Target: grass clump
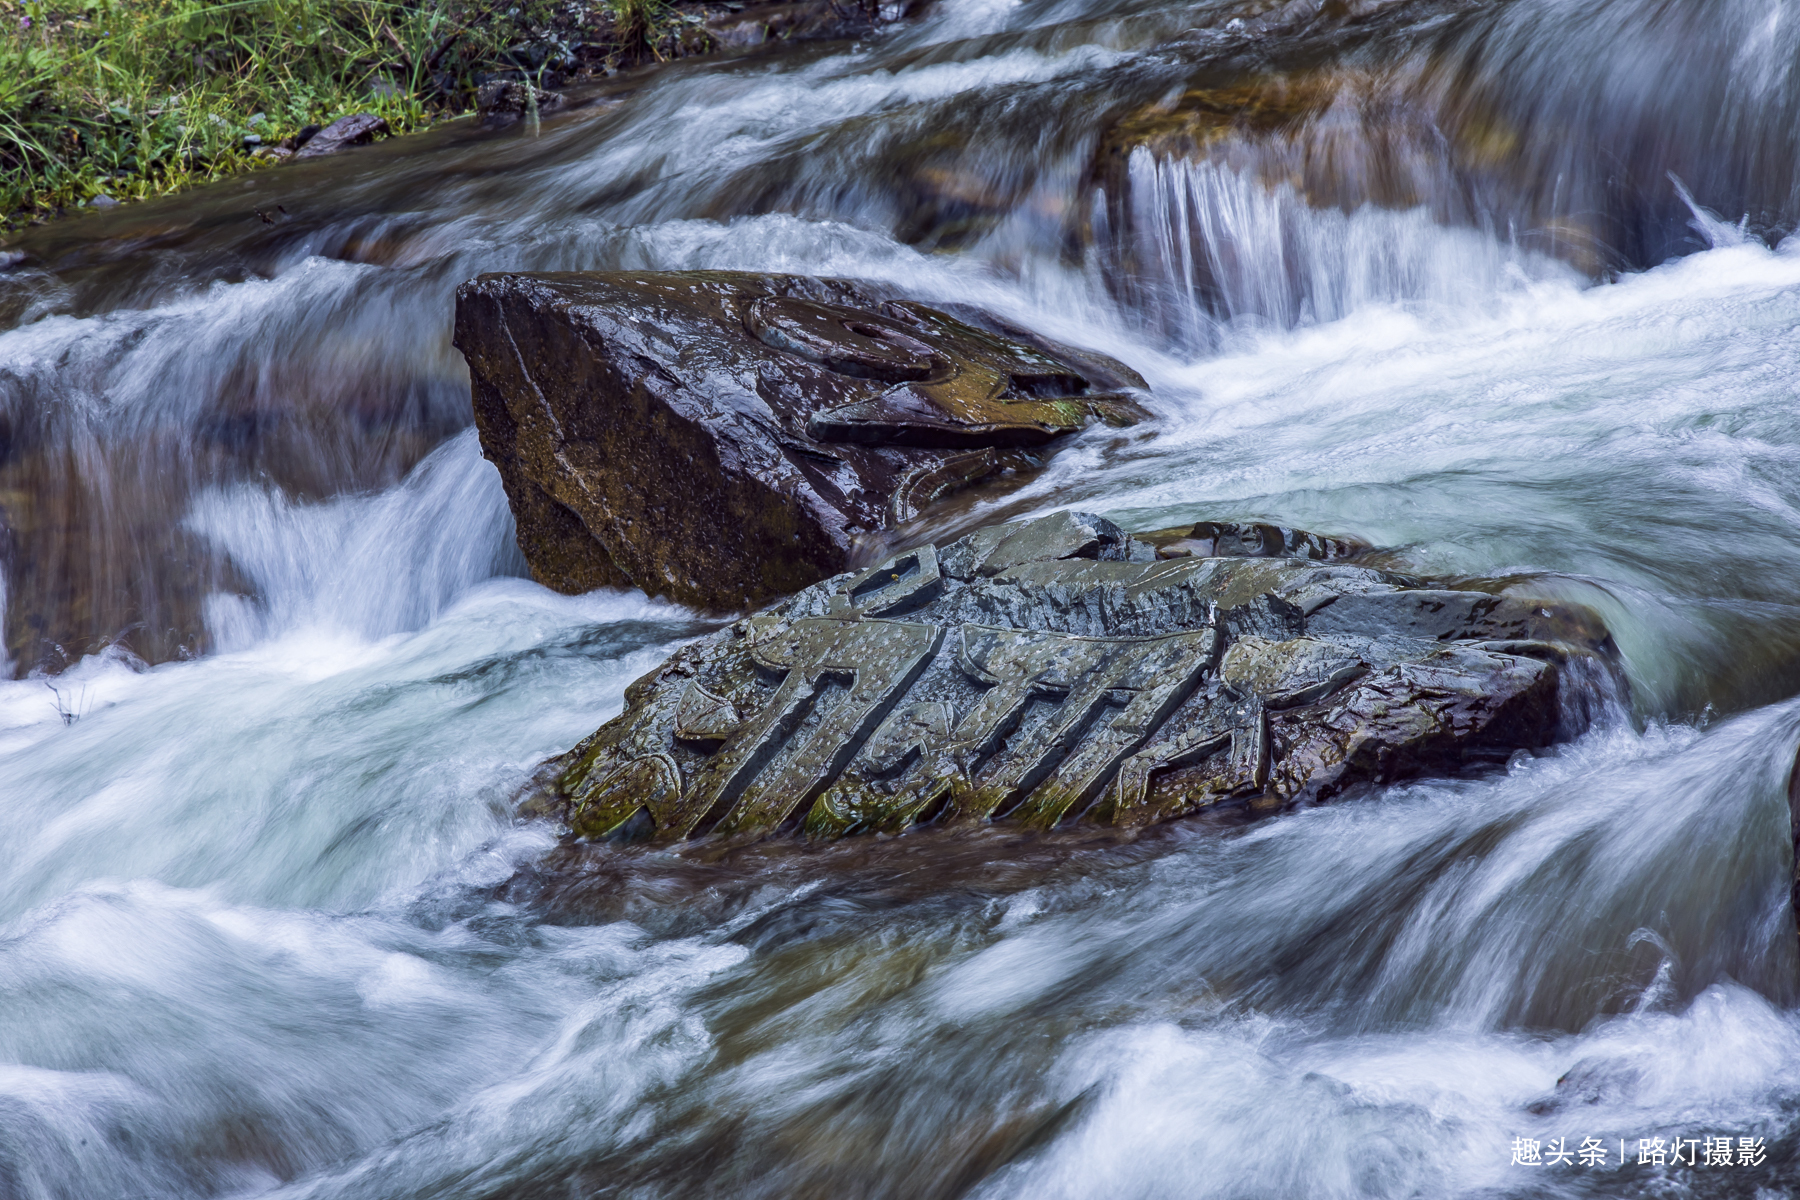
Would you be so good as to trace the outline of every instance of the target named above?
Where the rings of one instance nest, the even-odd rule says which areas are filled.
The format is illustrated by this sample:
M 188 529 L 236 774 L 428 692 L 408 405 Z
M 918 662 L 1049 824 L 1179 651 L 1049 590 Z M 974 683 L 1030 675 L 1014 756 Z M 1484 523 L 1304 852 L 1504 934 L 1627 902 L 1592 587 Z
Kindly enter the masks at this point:
M 659 54 L 672 9 L 656 0 L 261 0 L 0 0 L 0 222 L 9 227 L 93 203 L 154 196 L 266 164 L 272 147 L 302 130 L 353 112 L 384 116 L 393 132 L 405 132 L 470 108 L 478 84 L 496 76 L 542 80 L 548 67 L 610 67 Z

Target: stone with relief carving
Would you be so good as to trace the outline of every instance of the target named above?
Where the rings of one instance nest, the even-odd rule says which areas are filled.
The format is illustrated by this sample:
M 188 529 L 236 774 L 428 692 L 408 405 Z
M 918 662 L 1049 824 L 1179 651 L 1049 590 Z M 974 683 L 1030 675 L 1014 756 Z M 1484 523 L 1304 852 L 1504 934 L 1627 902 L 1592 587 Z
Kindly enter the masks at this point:
M 1036 830 L 1077 822 L 1135 828 L 1225 804 L 1263 812 L 1340 795 L 1355 785 L 1481 768 L 1577 734 L 1620 688 L 1612 639 L 1592 610 L 1532 596 L 1526 581 L 1499 590 L 1431 585 L 1349 561 L 1307 556 L 1321 541 L 1301 534 L 1291 552 L 1209 525 L 1215 543 L 1260 553 L 1164 556 L 1100 516 L 1064 513 L 985 529 L 941 547 L 918 546 L 865 571 L 841 574 L 685 647 L 627 690 L 624 713 L 542 770 L 526 812 L 557 817 L 581 838 L 673 844 L 701 837 L 747 840 L 788 833 L 824 838 L 1000 820 Z

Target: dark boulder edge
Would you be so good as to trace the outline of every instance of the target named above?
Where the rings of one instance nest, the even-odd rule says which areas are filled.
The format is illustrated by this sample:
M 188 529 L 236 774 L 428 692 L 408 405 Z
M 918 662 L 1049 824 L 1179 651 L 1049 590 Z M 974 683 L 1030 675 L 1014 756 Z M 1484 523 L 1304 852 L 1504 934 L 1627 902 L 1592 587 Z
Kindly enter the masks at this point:
M 1105 355 L 1059 345 L 975 310 L 948 311 L 906 299 L 891 288 L 843 280 L 733 272 L 486 274 L 458 289 L 455 340 L 470 368 L 473 408 L 484 452 L 499 468 L 533 577 L 570 595 L 601 586 L 631 586 L 713 613 L 743 611 L 884 555 L 892 533 L 953 491 L 1034 471 L 1059 441 L 1097 421 L 1126 425 L 1144 418 L 1142 378 Z
M 1413 580 L 1349 561 L 1366 546 L 1275 527 L 1213 523 L 1136 538 L 1099 516 L 1066 512 L 905 551 L 867 570 L 843 573 L 681 649 L 627 689 L 623 713 L 539 769 L 520 807 L 521 816 L 554 818 L 575 838 L 676 847 L 695 839 L 726 848 L 789 833 L 815 839 L 1005 822 L 1026 831 L 1088 826 L 1127 832 L 1227 805 L 1254 816 L 1339 797 L 1359 787 L 1488 766 L 1580 734 L 1605 696 L 1623 689 L 1613 640 L 1596 614 L 1581 606 Z M 1172 543 L 1210 541 L 1239 553 L 1201 554 Z

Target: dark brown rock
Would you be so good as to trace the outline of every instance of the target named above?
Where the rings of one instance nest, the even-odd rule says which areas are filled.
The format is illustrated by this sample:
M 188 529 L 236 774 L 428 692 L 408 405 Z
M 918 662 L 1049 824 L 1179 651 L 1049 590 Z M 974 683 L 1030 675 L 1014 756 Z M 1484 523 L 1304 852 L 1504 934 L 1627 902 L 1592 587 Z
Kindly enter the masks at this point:
M 486 455 L 499 466 L 518 525 L 520 545 L 540 582 L 572 594 L 603 584 L 627 585 L 714 611 L 754 606 L 844 569 L 935 499 L 983 478 L 1036 466 L 1047 444 L 1098 419 L 1127 424 L 1144 414 L 1132 398 L 1143 383 L 1131 370 L 1099 355 L 1058 346 L 976 313 L 951 315 L 854 282 L 788 276 L 700 272 L 488 275 L 459 289 L 455 340 L 470 365 L 475 415 Z
M 285 149 L 291 152 L 299 149 L 309 140 L 321 131 L 323 127 L 315 124 L 308 124 L 301 127 L 298 131 L 277 143 L 278 147 Z
M 311 158 L 333 153 L 349 147 L 369 144 L 376 136 L 385 136 L 390 130 L 385 118 L 366 113 L 346 116 L 338 119 L 304 140 L 293 156 L 297 159 Z
M 503 124 L 518 120 L 528 115 L 534 107 L 538 113 L 547 113 L 563 107 L 565 97 L 561 93 L 537 88 L 522 82 L 496 80 L 482 86 L 477 91 L 477 112 L 487 124 Z
M 1491 763 L 1579 732 L 1614 667 L 1615 650 L 1597 615 L 1576 605 L 1427 585 L 1365 567 L 1296 556 L 1156 558 L 1154 550 L 1098 516 L 1068 513 L 985 529 L 945 546 L 911 549 L 867 571 L 843 574 L 682 650 L 627 690 L 625 712 L 543 770 L 526 812 L 557 816 L 581 836 L 672 843 L 712 832 L 737 842 L 800 827 L 815 837 L 1003 820 L 1042 830 L 1077 821 L 1132 829 L 1230 802 L 1257 813 L 1327 799 L 1354 787 Z

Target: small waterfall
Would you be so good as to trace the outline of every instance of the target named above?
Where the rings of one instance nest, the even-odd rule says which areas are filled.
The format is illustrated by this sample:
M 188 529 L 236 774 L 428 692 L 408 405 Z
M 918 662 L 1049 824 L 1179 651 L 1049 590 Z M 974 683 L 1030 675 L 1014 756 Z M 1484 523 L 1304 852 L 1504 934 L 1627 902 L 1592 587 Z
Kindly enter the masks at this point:
M 481 455 L 475 430 L 469 428 L 426 457 L 399 486 L 372 496 L 342 496 L 322 502 L 300 503 L 271 488 L 242 484 L 200 494 L 185 524 L 249 583 L 249 594 L 215 593 L 206 602 L 206 628 L 218 650 L 238 650 L 301 628 L 332 629 L 370 640 L 426 626 L 458 595 L 489 577 L 525 574 L 498 473 Z
M 1215 162 L 1162 161 L 1140 147 L 1130 157 L 1131 289 L 1135 306 L 1157 320 L 1167 336 L 1190 348 L 1211 346 L 1221 321 L 1240 328 L 1279 328 L 1335 321 L 1372 306 L 1417 303 L 1470 308 L 1520 285 L 1551 278 L 1575 278 L 1574 273 L 1552 259 L 1520 250 L 1474 230 L 1442 226 L 1424 207 L 1396 211 L 1365 204 L 1350 212 L 1315 207 L 1287 182 L 1274 186 Z
M 1714 7 L 1531 1 L 1481 8 L 1320 63 L 1304 54 L 1305 35 L 1256 70 L 1197 65 L 1184 83 L 1127 115 L 1105 138 L 1087 237 L 1113 292 L 1184 346 L 1208 347 L 1212 322 L 1254 319 L 1281 325 L 1334 320 L 1369 302 L 1466 302 L 1518 278 L 1543 279 L 1556 258 L 1590 279 L 1647 267 L 1714 244 L 1689 218 L 1696 202 L 1725 217 L 1741 234 L 1774 243 L 1800 223 L 1800 95 L 1791 74 L 1800 53 L 1800 11 L 1786 0 L 1729 0 Z M 1607 46 L 1603 64 L 1591 60 L 1595 45 Z
M 206 649 L 201 610 L 204 595 L 229 582 L 229 568 L 181 526 L 195 493 L 226 480 L 263 480 L 299 496 L 321 497 L 389 485 L 468 419 L 465 376 L 442 342 L 441 321 L 395 293 L 411 291 L 402 279 L 380 277 L 372 268 L 314 260 L 280 279 L 217 284 L 149 307 L 87 316 L 55 315 L 0 333 L 0 420 L 10 434 L 0 452 L 0 507 L 11 538 L 9 652 L 18 665 L 59 668 L 100 646 L 121 639 L 152 662 Z
M 1800 223 L 1800 91 L 1793 72 L 1800 59 L 1800 9 L 1790 0 L 1729 0 L 1708 4 L 1532 1 L 1498 6 L 1452 26 L 1407 61 L 1418 79 L 1416 95 L 1450 137 L 1464 140 L 1473 153 L 1470 187 L 1476 205 L 1522 231 L 1559 226 L 1593 242 L 1606 269 L 1640 269 L 1705 246 L 1689 227 L 1687 205 L 1668 179 L 1675 174 L 1703 204 L 1772 242 Z

